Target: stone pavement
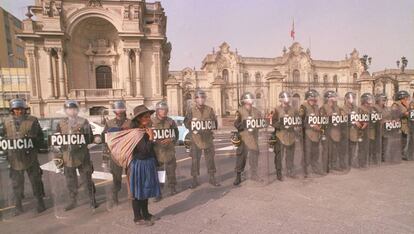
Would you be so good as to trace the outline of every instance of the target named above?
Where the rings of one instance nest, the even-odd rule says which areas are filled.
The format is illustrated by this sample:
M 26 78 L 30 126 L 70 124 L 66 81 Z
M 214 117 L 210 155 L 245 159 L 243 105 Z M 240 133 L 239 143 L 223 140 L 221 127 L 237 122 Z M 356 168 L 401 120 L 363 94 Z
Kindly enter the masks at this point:
M 132 221 L 132 211 L 129 203 L 125 199 L 115 210 L 107 211 L 102 206 L 92 214 L 86 206 L 77 208 L 72 214 L 76 217 L 61 219 L 55 219 L 52 207 L 42 215 L 35 215 L 32 210 L 19 217 L 0 223 L 0 233 L 160 233 L 365 233 L 414 233 L 414 162 L 404 162 L 397 165 L 390 165 L 362 170 L 354 169 L 345 175 L 334 174 L 319 178 L 305 179 L 288 179 L 283 182 L 273 181 L 265 186 L 246 180 L 240 188 L 232 186 L 232 178 L 225 180 L 221 188 L 212 188 L 207 183 L 194 190 L 187 189 L 172 197 L 168 197 L 157 203 L 150 203 L 150 211 L 162 218 L 151 227 L 136 226 Z

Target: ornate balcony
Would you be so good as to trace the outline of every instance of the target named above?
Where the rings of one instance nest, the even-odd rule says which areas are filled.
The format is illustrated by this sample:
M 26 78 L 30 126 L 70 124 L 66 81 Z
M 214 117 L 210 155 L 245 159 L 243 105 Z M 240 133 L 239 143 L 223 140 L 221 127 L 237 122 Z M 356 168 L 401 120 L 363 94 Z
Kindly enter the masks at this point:
M 69 93 L 69 97 L 72 99 L 88 99 L 97 100 L 114 99 L 118 99 L 122 98 L 125 94 L 125 93 L 124 89 L 71 89 Z

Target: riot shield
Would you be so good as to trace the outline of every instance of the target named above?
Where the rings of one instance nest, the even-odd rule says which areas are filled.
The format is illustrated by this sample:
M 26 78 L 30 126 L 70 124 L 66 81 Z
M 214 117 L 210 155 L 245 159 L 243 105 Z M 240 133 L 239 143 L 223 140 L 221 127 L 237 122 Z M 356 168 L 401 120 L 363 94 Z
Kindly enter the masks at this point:
M 329 118 L 325 116 L 320 113 L 320 106 L 323 102 L 323 99 L 318 96 L 311 98 L 314 100 L 306 100 L 301 106 L 299 111 L 301 116 L 303 120 L 303 157 L 303 169 L 304 177 L 307 178 L 317 177 L 325 175 L 326 173 L 323 168 L 322 141 L 324 145 L 327 139 L 326 137 L 325 130 L 326 126 L 329 122 Z
M 293 100 L 296 98 L 287 98 L 283 99 L 279 99 L 280 103 L 272 112 L 271 125 L 275 128 L 269 142 L 272 147 L 270 151 L 274 153 L 274 167 L 276 171 L 276 179 L 283 181 L 286 177 L 293 179 L 298 178 L 303 172 L 302 164 L 303 162 L 303 130 L 302 119 L 299 114 L 298 100 Z
M 264 185 L 269 183 L 269 149 L 268 142 L 272 129 L 269 125 L 270 111 L 266 110 L 264 102 L 262 99 L 256 100 L 251 93 L 247 92 L 242 95 L 241 102 L 241 106 L 238 110 L 236 119 L 234 125 L 240 135 L 240 144 L 236 150 L 236 178 L 233 184 L 238 186 L 240 183 L 240 177 L 243 175 L 247 180 L 247 184 L 256 185 Z
M 381 106 L 377 103 L 371 109 L 368 134 L 369 140 L 369 149 L 368 166 L 373 167 L 380 166 L 381 164 L 383 152 L 383 143 L 384 135 L 383 120 L 385 112 L 387 112 L 385 107 Z
M 383 131 L 384 133 L 383 150 L 384 150 L 383 157 L 383 162 L 386 164 L 390 164 L 401 163 L 402 153 L 404 147 L 402 144 L 402 134 L 401 129 L 402 125 L 401 118 L 404 115 L 397 108 L 391 107 L 388 112 L 384 117 Z
M 21 214 L 27 211 L 28 207 L 25 207 L 28 202 L 32 203 L 33 197 L 37 199 L 37 213 L 43 212 L 46 209 L 43 200 L 45 193 L 42 178 L 42 172 L 40 168 L 38 151 L 43 147 L 44 143 L 43 134 L 37 120 L 31 116 L 21 117 L 19 126 L 14 118 L 10 116 L 2 122 L 2 135 L 0 138 L 0 151 L 5 157 L 0 161 L 0 216 L 1 220 L 10 220 L 12 216 Z M 24 192 L 32 190 L 33 196 Z M 29 183 L 25 179 L 25 175 L 27 175 Z
M 348 133 L 347 128 L 348 120 L 348 116 L 344 110 L 340 105 L 344 102 L 342 97 L 338 97 L 335 92 L 329 97 L 324 97 L 324 102 L 320 110 L 320 114 L 328 118 L 328 123 L 322 126 L 323 134 L 321 138 L 322 152 L 322 171 L 325 173 L 332 173 L 339 174 L 347 172 L 348 164 L 347 154 L 348 148 Z
M 10 219 L 14 216 L 15 210 L 15 206 L 13 193 L 12 186 L 12 182 L 9 176 L 9 168 L 7 160 L 2 160 L 0 163 L 0 184 L 1 188 L 0 193 L 0 220 L 3 221 L 10 221 Z M 2 148 L 1 150 L 6 153 L 6 150 Z M 2 140 L 6 138 L 2 138 L 1 140 Z
M 187 144 L 189 144 L 189 156 L 191 160 L 190 173 L 192 179 L 190 188 L 195 188 L 207 181 L 211 186 L 216 187 L 221 185 L 221 178 L 220 168 L 217 162 L 218 158 L 216 155 L 217 149 L 215 142 L 215 135 L 218 125 L 217 116 L 213 108 L 208 105 L 206 101 L 206 94 L 201 90 L 199 95 L 197 93 L 195 102 L 189 107 L 184 120 L 184 124 L 189 131 L 187 135 L 190 140 Z M 206 174 L 202 173 L 205 167 L 206 171 Z M 204 156 L 204 160 L 200 159 Z
M 161 193 L 163 197 L 170 196 L 175 194 L 181 190 L 181 185 L 178 185 L 177 175 L 181 175 L 176 171 L 180 169 L 177 168 L 176 147 L 179 137 L 179 132 L 177 124 L 175 120 L 169 117 L 163 118 L 158 118 L 156 112 L 152 120 L 152 127 L 154 134 L 154 142 L 155 140 L 154 149 L 158 163 L 158 175 L 161 189 Z M 160 197 L 155 199 L 158 201 L 161 197 Z
M 409 138 L 407 146 L 407 157 L 406 157 L 408 161 L 413 161 L 414 159 L 414 103 L 412 102 L 411 101 L 410 106 L 408 120 Z
M 56 173 L 49 173 L 49 180 L 51 185 L 53 204 L 54 202 L 54 212 L 57 219 L 81 219 L 90 215 L 94 212 L 97 205 L 95 197 L 96 189 L 92 177 L 92 173 L 94 173 L 94 167 L 92 157 L 96 157 L 92 151 L 96 145 L 93 142 L 93 134 L 90 123 L 84 118 L 72 113 L 59 121 L 55 133 L 49 136 L 49 170 Z M 103 171 L 95 171 L 94 177 L 101 180 L 108 180 Z M 105 196 L 105 192 L 99 191 L 99 200 L 106 200 Z M 100 158 L 103 150 L 97 150 Z

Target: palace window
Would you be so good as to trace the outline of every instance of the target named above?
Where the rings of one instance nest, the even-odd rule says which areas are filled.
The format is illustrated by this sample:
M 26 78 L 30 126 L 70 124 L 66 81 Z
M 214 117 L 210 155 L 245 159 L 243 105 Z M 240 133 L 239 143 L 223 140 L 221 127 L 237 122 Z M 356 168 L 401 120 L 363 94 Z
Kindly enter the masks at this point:
M 325 85 L 328 83 L 328 76 L 325 74 L 323 77 L 323 81 Z
M 96 68 L 96 88 L 99 89 L 111 89 L 112 87 L 112 75 L 111 68 L 108 66 L 100 66 Z
M 338 83 L 338 78 L 336 74 L 333 76 L 333 82 L 336 86 Z
M 357 73 L 353 73 L 353 78 L 355 81 L 358 77 Z
M 315 84 L 319 83 L 319 78 L 317 74 L 315 74 L 313 78 L 315 78 L 313 80 L 314 84 Z
M 247 72 L 246 71 L 243 75 L 243 84 L 249 84 L 249 73 Z
M 261 81 L 261 76 L 260 72 L 256 72 L 255 77 L 256 83 L 260 83 Z
M 292 74 L 293 78 L 293 82 L 296 83 L 300 82 L 300 74 L 299 70 L 295 69 Z
M 222 72 L 222 77 L 224 81 L 224 82 L 228 83 L 229 81 L 229 73 L 227 69 L 224 69 Z

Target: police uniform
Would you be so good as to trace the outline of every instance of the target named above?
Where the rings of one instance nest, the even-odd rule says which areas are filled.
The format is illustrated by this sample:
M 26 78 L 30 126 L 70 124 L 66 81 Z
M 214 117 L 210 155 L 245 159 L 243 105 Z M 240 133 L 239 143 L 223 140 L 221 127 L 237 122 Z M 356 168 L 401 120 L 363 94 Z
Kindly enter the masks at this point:
M 281 169 L 282 171 L 282 153 L 286 151 L 285 156 L 287 172 L 287 175 L 291 177 L 294 176 L 294 158 L 296 133 L 293 126 L 286 129 L 281 121 L 281 117 L 291 117 L 295 118 L 299 115 L 298 111 L 291 106 L 284 107 L 281 105 L 273 110 L 272 121 L 272 125 L 275 129 L 276 138 L 276 142 L 274 146 L 275 159 L 274 160 L 277 175 L 279 180 L 282 178 Z
M 174 120 L 168 117 L 160 119 L 156 116 L 152 118 L 152 126 L 156 134 L 154 134 L 155 140 L 154 150 L 159 164 L 159 168 L 165 169 L 167 178 L 167 185 L 170 189 L 171 193 L 175 193 L 175 187 L 177 183 L 176 178 L 176 168 L 177 166 L 175 153 L 175 145 L 179 138 L 179 132 L 176 124 Z M 167 144 L 161 144 L 160 140 L 161 141 L 165 139 L 171 139 L 171 142 Z
M 238 175 L 243 172 L 246 164 L 247 156 L 249 156 L 249 163 L 253 179 L 257 179 L 258 160 L 259 150 L 258 141 L 258 137 L 259 129 L 253 129 L 252 128 L 250 132 L 249 129 L 245 129 L 244 123 L 247 119 L 251 118 L 253 119 L 262 118 L 262 114 L 257 108 L 253 107 L 249 110 L 244 106 L 239 108 L 236 114 L 236 119 L 234 123 L 235 128 L 239 131 L 241 138 L 241 145 L 237 148 L 236 155 L 237 157 L 236 162 L 236 166 L 235 170 Z
M 303 162 L 305 178 L 308 174 L 308 168 L 310 164 L 313 171 L 318 174 L 322 174 L 320 170 L 320 166 L 318 162 L 320 153 L 319 149 L 319 145 L 321 137 L 321 131 L 316 129 L 312 128 L 307 121 L 307 118 L 312 115 L 319 116 L 320 114 L 318 105 L 316 104 L 312 106 L 307 101 L 301 105 L 299 112 L 304 124 L 304 164 Z
M 110 154 L 111 154 L 106 144 L 104 151 L 103 158 L 103 162 L 110 165 L 110 171 L 112 175 L 113 181 L 112 191 L 113 195 L 113 201 L 118 204 L 118 193 L 121 189 L 122 181 L 122 175 L 123 169 L 122 167 L 117 165 L 113 160 Z M 126 115 L 124 115 L 120 118 L 115 118 L 105 121 L 105 126 L 103 132 L 104 133 L 106 133 L 109 129 L 113 128 L 126 129 L 130 127 L 131 122 L 127 117 L 126 119 Z
M 33 148 L 21 149 L 11 149 L 7 151 L 7 158 L 10 165 L 10 177 L 12 181 L 12 187 L 18 213 L 23 211 L 22 204 L 22 200 L 24 196 L 24 172 L 26 172 L 31 183 L 34 196 L 38 199 L 38 213 L 45 209 L 43 201 L 43 197 L 45 196 L 44 187 L 42 180 L 42 171 L 40 167 L 37 154 L 39 149 L 44 147 L 44 142 L 43 133 L 37 118 L 30 115 L 23 115 L 19 117 L 12 115 L 4 120 L 4 133 L 6 139 L 17 139 L 28 138 L 32 140 L 33 144 Z
M 61 146 L 61 153 L 56 156 L 63 159 L 64 173 L 71 202 L 65 210 L 73 209 L 76 203 L 76 199 L 78 191 L 78 180 L 76 172 L 76 169 L 78 169 L 82 182 L 86 185 L 92 208 L 96 208 L 95 191 L 95 186 L 92 180 L 92 174 L 94 170 L 87 145 L 88 144 L 83 144 L 79 145 L 67 145 Z M 88 120 L 81 117 L 77 117 L 75 118 L 64 118 L 58 123 L 56 132 L 62 134 L 81 134 L 85 135 L 87 143 L 92 142 L 93 138 L 92 130 Z
M 212 130 L 205 130 L 194 132 L 191 131 L 191 121 L 195 118 L 199 121 L 207 121 L 205 120 L 213 121 L 217 123 L 216 116 L 213 109 L 206 105 L 199 106 L 195 105 L 188 111 L 185 117 L 184 122 L 185 127 L 190 130 L 191 138 L 190 155 L 192 158 L 191 176 L 196 177 L 200 175 L 200 158 L 203 150 L 206 162 L 209 175 L 212 176 L 216 173 L 216 168 L 214 159 L 215 151 L 213 141 L 214 136 Z
M 323 167 L 324 171 L 329 172 L 330 169 L 339 170 L 346 169 L 345 156 L 343 153 L 344 149 L 342 148 L 343 144 L 343 134 L 344 128 L 343 124 L 339 124 L 335 126 L 331 120 L 328 125 L 325 126 L 324 131 L 324 135 L 326 136 L 326 140 L 322 142 L 323 146 L 323 155 L 326 161 Z M 332 121 L 332 116 L 337 115 L 342 116 L 346 114 L 336 103 L 331 106 L 326 102 L 320 109 L 320 115 L 329 117 Z M 337 164 L 339 160 L 339 165 Z

